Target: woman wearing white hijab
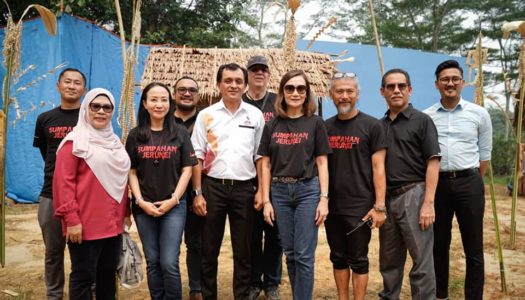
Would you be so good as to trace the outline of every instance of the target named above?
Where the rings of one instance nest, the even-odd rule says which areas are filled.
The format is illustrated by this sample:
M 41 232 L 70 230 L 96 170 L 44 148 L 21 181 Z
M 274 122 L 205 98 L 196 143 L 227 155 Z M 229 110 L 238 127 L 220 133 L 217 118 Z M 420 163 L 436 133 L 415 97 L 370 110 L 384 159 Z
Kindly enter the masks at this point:
M 91 286 L 96 283 L 96 299 L 115 299 L 115 275 L 121 244 L 121 234 L 124 228 L 124 220 L 130 216 L 129 204 L 127 196 L 127 178 L 130 167 L 130 160 L 119 138 L 114 134 L 111 122 L 115 106 L 114 98 L 110 92 L 104 89 L 96 88 L 87 93 L 81 105 L 77 126 L 64 139 L 58 148 L 53 183 L 53 201 L 56 217 L 61 219 L 64 234 L 68 243 L 71 261 L 71 270 L 69 286 L 69 299 L 92 299 Z

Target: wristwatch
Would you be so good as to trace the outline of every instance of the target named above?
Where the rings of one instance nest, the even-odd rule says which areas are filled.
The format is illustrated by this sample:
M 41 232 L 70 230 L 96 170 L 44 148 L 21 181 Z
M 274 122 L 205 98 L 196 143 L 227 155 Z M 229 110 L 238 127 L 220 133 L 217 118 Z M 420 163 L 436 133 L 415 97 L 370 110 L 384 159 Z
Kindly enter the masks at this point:
M 192 191 L 193 198 L 194 197 L 196 197 L 203 194 L 202 189 L 198 188 L 200 189 L 196 189 Z
M 374 207 L 373 207 L 376 212 L 380 212 L 385 213 L 387 212 L 386 206 L 380 206 L 382 207 L 374 205 Z
M 324 197 L 328 198 L 329 195 L 328 192 L 321 192 L 320 195 L 320 197 Z

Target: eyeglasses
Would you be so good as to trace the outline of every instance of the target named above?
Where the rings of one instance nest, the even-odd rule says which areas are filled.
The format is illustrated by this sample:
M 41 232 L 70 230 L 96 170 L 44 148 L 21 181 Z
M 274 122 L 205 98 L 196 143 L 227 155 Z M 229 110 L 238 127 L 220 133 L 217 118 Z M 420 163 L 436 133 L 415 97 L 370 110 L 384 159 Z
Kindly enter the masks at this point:
M 181 95 L 184 95 L 189 92 L 192 95 L 194 95 L 198 93 L 198 89 L 193 87 L 188 88 L 184 87 L 180 87 L 176 89 L 177 93 Z
M 91 102 L 90 104 L 89 102 L 89 107 L 91 111 L 96 113 L 97 112 L 101 109 L 106 113 L 110 113 L 112 112 L 114 108 L 113 105 L 109 104 L 103 104 Z
M 385 85 L 385 89 L 391 92 L 393 92 L 397 89 L 396 88 L 401 92 L 405 92 L 409 86 L 407 83 L 401 83 L 397 84 L 387 84 Z
M 348 78 L 357 78 L 357 74 L 352 72 L 345 73 L 339 72 L 338 72 L 333 75 L 333 79 Z
M 267 73 L 269 71 L 268 67 L 262 66 L 255 66 L 251 68 L 250 67 L 249 71 L 252 72 L 256 73 L 260 71 L 264 72 L 262 73 Z
M 289 94 L 293 94 L 296 90 L 298 94 L 302 95 L 306 93 L 307 89 L 306 85 L 300 85 L 296 86 L 292 85 L 285 85 L 284 88 L 285 93 Z
M 454 85 L 460 84 L 463 80 L 463 78 L 459 77 L 442 77 L 444 78 L 439 78 L 438 81 L 442 84 L 448 84 L 451 80 Z

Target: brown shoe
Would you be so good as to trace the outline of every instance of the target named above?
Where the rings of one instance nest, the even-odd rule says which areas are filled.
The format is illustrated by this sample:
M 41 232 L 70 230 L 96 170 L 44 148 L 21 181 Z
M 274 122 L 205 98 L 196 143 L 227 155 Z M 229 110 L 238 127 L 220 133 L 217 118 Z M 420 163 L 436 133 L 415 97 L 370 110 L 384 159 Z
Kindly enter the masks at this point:
M 191 293 L 190 296 L 190 300 L 203 300 L 202 293 L 200 292 L 194 292 L 196 293 Z

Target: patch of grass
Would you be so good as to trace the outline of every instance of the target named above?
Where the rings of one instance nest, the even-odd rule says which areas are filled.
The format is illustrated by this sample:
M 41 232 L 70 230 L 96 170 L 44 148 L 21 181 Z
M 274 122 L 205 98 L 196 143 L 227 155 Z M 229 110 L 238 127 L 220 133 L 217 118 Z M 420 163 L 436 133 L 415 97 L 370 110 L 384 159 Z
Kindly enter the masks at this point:
M 449 281 L 450 279 L 449 286 L 449 298 L 452 299 L 460 299 L 464 297 L 463 295 L 464 291 L 464 280 L 463 276 L 458 277 L 454 277 L 450 276 Z
M 508 184 L 510 180 L 511 175 L 495 175 L 494 178 L 494 184 L 497 185 L 501 185 L 505 187 L 507 187 Z M 485 184 L 489 184 L 488 176 L 485 176 L 484 178 L 484 182 Z

